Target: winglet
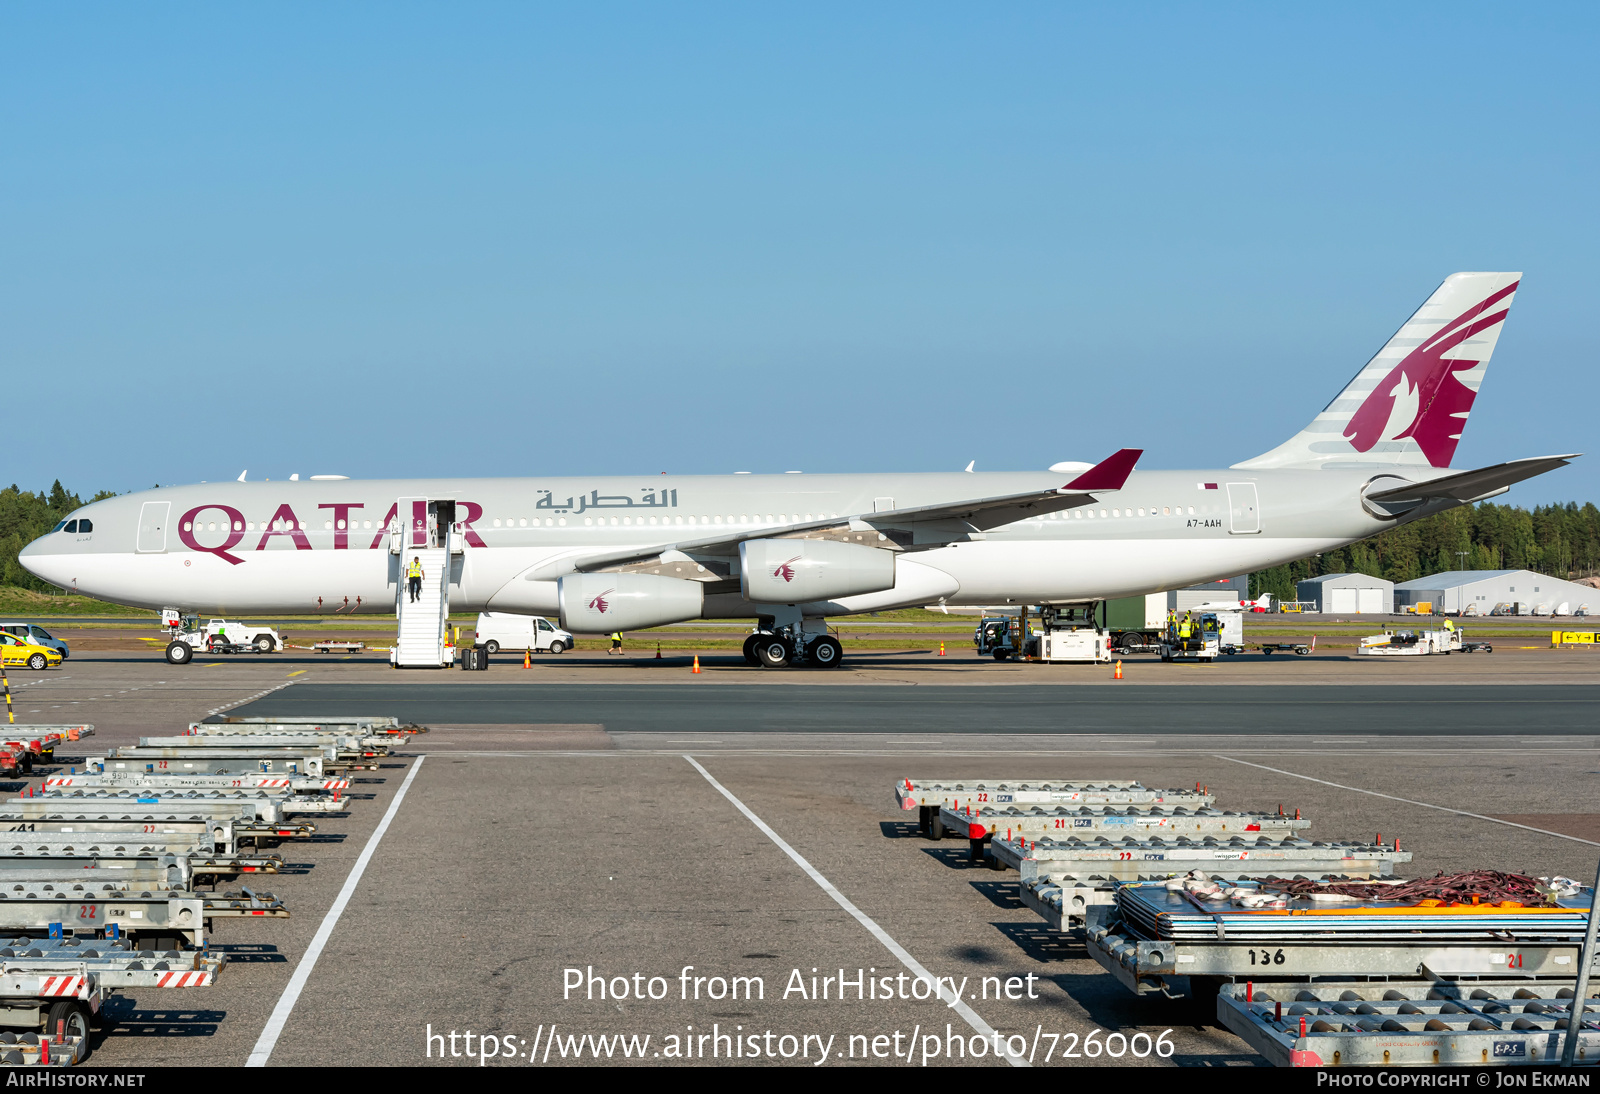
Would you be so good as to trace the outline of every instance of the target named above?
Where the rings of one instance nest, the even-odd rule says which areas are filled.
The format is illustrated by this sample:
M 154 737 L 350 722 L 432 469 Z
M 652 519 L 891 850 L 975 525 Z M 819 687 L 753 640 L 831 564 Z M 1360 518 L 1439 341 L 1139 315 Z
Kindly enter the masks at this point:
M 1063 491 L 1081 492 L 1118 490 L 1122 487 L 1144 451 L 1137 449 L 1122 449 L 1083 473 L 1063 487 Z

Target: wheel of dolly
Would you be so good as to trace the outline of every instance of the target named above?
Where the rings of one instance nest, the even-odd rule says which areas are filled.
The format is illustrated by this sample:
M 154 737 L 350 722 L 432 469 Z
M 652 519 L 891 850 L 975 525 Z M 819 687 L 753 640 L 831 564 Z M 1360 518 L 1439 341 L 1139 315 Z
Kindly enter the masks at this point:
M 777 668 L 787 666 L 790 660 L 791 654 L 787 641 L 780 637 L 769 635 L 763 637 L 756 647 L 757 656 L 764 667 Z
M 558 640 L 552 642 L 549 648 L 549 652 L 554 655 L 559 655 L 565 652 L 566 647 L 563 642 Z
M 494 640 L 490 640 L 484 644 L 483 649 L 489 654 L 497 654 L 500 650 L 500 644 Z
M 81 1062 L 89 1053 L 88 1039 L 90 1031 L 89 1014 L 77 1000 L 58 1000 L 50 1006 L 46 1014 L 45 1033 L 54 1039 L 61 1031 L 68 1036 L 80 1039 L 77 1061 Z
M 254 644 L 257 650 L 263 653 L 268 653 L 272 652 L 275 646 L 273 638 L 268 635 L 261 635 L 256 638 Z
M 814 640 L 808 648 L 808 656 L 814 665 L 821 668 L 835 668 L 841 663 L 843 653 L 842 646 L 832 635 L 824 635 Z
M 755 666 L 760 666 L 761 662 L 756 650 L 756 646 L 764 636 L 758 633 L 747 636 L 743 644 L 743 655 L 748 664 Z
M 165 651 L 166 660 L 172 665 L 183 665 L 189 663 L 193 657 L 193 649 L 187 643 L 175 640 L 169 643 Z
M 28 659 L 27 663 L 30 669 L 37 671 L 41 671 L 46 669 L 48 665 L 48 661 L 45 655 L 41 653 L 34 653 Z

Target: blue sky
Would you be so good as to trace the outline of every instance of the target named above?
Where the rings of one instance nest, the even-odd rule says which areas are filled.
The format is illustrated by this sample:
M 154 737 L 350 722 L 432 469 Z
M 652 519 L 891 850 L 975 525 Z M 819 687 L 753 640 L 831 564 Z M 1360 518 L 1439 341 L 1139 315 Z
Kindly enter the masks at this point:
M 1095 5 L 462 5 L 9 5 L 1 10 L 0 361 L 13 436 L 0 477 L 36 489 L 55 478 L 80 491 L 250 476 L 897 470 L 1022 469 L 1144 446 L 1146 467 L 1222 466 L 1268 449 L 1305 423 L 1450 271 L 1519 268 L 1527 275 L 1457 456 L 1457 467 L 1594 446 L 1599 9 L 1592 5 Z M 1600 453 L 1512 491 L 1516 501 L 1600 500 Z

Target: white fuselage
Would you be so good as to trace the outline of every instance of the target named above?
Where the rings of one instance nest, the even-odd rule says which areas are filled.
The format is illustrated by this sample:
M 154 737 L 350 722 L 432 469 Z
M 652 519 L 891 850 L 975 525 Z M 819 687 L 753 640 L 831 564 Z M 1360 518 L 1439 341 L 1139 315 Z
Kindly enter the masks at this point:
M 819 520 L 1059 487 L 1063 476 L 1049 473 L 672 476 L 544 479 L 326 480 L 204 484 L 157 489 L 92 503 L 72 516 L 93 522 L 89 534 L 55 530 L 26 547 L 20 559 L 29 570 L 54 584 L 116 603 L 208 613 L 393 612 L 399 572 L 384 529 L 413 498 L 453 499 L 463 548 L 450 577 L 450 609 L 554 614 L 557 581 L 543 578 L 561 559 L 691 541 L 722 533 L 756 531 Z M 1160 591 L 1273 566 L 1369 536 L 1395 524 L 1369 515 L 1359 499 L 1371 471 L 1136 471 L 1120 490 L 1095 494 L 1094 504 L 1020 521 L 951 544 L 902 554 L 895 588 L 829 603 L 821 614 L 944 602 L 950 605 L 1079 601 Z M 727 592 L 705 597 L 706 617 L 755 617 L 764 608 Z

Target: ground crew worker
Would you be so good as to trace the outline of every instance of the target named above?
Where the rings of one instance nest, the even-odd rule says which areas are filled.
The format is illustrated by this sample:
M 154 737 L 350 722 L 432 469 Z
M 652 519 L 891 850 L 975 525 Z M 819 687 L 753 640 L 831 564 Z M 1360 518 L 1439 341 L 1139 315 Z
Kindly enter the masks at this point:
M 410 602 L 415 603 L 419 598 L 422 584 L 425 574 L 419 556 L 415 556 L 407 571 Z
M 1444 629 L 1448 632 L 1453 632 L 1456 628 L 1456 627 L 1453 621 L 1447 618 L 1444 622 Z
M 622 651 L 622 636 L 620 632 L 614 632 L 610 634 L 611 648 L 608 654 L 620 654 Z

